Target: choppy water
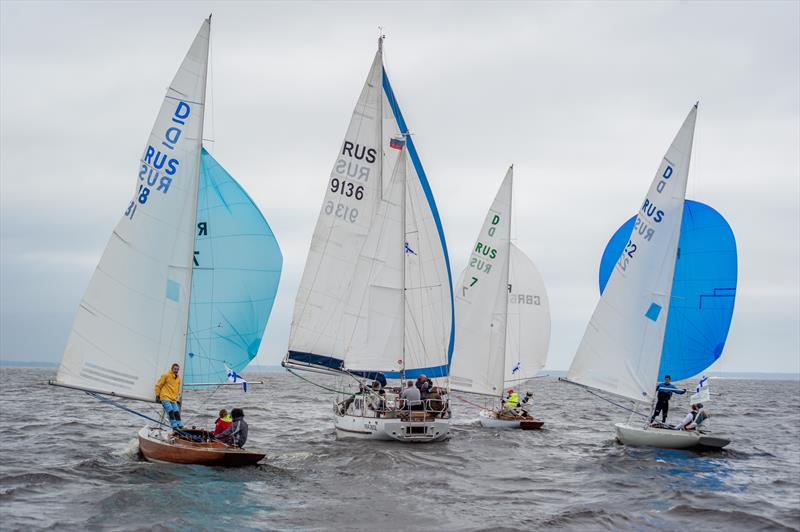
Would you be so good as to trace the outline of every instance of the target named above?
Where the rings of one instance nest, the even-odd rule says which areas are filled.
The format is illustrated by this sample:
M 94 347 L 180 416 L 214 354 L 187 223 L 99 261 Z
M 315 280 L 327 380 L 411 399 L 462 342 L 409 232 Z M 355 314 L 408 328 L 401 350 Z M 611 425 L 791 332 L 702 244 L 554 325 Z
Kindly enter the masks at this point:
M 0 374 L 0 526 L 4 531 L 37 528 L 87 530 L 217 530 L 295 529 L 478 530 L 559 528 L 665 530 L 686 529 L 800 529 L 800 382 L 712 380 L 712 391 L 721 395 L 709 406 L 714 430 L 734 435 L 729 450 L 703 453 L 623 447 L 613 441 L 613 424 L 627 416 L 582 390 L 549 378 L 534 380 L 537 416 L 547 421 L 543 431 L 494 431 L 478 427 L 476 407 L 454 400 L 455 433 L 448 443 L 421 445 L 335 440 L 328 395 L 288 374 L 257 374 L 265 383 L 244 394 L 233 387 L 187 395 L 185 416 L 209 425 L 220 407 L 243 406 L 250 425 L 249 447 L 264 448 L 269 454 L 265 465 L 237 470 L 146 463 L 138 457 L 135 436 L 144 421 L 76 392 L 45 385 L 52 369 L 1 369 Z M 685 412 L 685 401 L 675 398 L 670 418 L 676 422 Z

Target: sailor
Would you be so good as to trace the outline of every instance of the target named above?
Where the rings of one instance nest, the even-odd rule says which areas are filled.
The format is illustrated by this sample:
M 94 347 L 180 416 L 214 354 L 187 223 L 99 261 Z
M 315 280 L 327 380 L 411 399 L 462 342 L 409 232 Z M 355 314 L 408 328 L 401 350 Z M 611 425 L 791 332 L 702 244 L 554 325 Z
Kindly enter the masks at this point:
M 689 430 L 687 427 L 693 423 L 696 417 L 698 409 L 696 404 L 692 404 L 690 410 L 680 424 L 675 427 L 676 430 Z
M 662 415 L 662 423 L 666 423 L 669 406 L 669 401 L 673 393 L 682 394 L 686 393 L 686 389 L 680 389 L 672 384 L 670 375 L 665 375 L 663 382 L 659 383 L 656 388 L 657 396 L 657 402 L 653 413 L 650 420 L 651 424 L 660 412 Z
M 531 391 L 527 391 L 525 396 L 520 404 L 520 409 L 522 414 L 526 415 L 530 415 L 529 412 L 533 405 L 532 404 L 533 393 Z
M 163 374 L 156 383 L 155 388 L 156 401 L 161 403 L 173 429 L 182 426 L 180 411 L 180 401 L 181 385 L 180 368 L 179 364 L 174 363 L 169 371 Z
M 416 386 L 419 390 L 422 398 L 427 398 L 427 395 L 432 392 L 433 386 L 433 381 L 424 374 L 422 374 L 417 377 Z
M 702 403 L 698 403 L 692 406 L 696 408 L 696 412 L 693 421 L 685 426 L 683 430 L 700 430 L 703 424 L 710 416 L 710 414 L 708 414 L 704 411 Z
M 219 416 L 215 422 L 215 427 L 213 433 L 214 436 L 217 436 L 223 432 L 232 425 L 232 418 L 226 409 L 221 409 L 219 412 Z
M 248 434 L 248 425 L 244 418 L 244 414 L 242 408 L 234 408 L 231 412 L 232 422 L 231 426 L 217 436 L 215 437 L 219 440 L 229 445 L 232 445 L 240 448 L 243 447 L 246 442 Z
M 420 390 L 414 385 L 414 381 L 408 380 L 406 389 L 403 390 L 400 397 L 404 401 L 403 409 L 410 410 L 424 410 L 423 403 L 422 403 Z
M 509 411 L 515 408 L 519 405 L 519 398 L 518 393 L 513 390 L 514 389 L 509 389 L 506 398 L 502 401 L 503 409 Z

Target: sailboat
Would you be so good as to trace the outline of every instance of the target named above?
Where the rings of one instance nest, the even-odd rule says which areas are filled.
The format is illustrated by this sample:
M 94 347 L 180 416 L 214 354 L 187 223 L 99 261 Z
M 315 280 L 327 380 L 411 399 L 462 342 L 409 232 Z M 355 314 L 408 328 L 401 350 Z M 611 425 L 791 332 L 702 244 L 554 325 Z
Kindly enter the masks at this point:
M 531 259 L 511 241 L 511 222 L 513 175 L 513 165 L 508 171 L 487 214 L 470 256 L 468 265 L 456 286 L 455 303 L 457 333 L 450 378 L 452 390 L 476 393 L 500 401 L 507 387 L 515 387 L 536 375 L 545 364 L 550 336 L 549 302 L 542 278 Z M 494 408 L 482 410 L 478 416 L 483 427 L 535 429 L 541 428 L 545 422 L 535 419 L 530 413 L 530 394 L 517 409 Z
M 722 355 L 733 312 L 737 275 L 735 239 L 729 225 L 721 215 L 709 206 L 685 199 L 697 109 L 697 104 L 690 111 L 663 159 L 638 214 L 621 227 L 609 243 L 601 263 L 600 282 L 602 295 L 588 325 L 566 379 L 582 386 L 633 401 L 635 405 L 653 405 L 658 379 L 669 373 L 675 381 L 690 378 L 702 372 Z M 623 444 L 652 446 L 664 448 L 725 447 L 731 440 L 703 431 L 683 431 L 652 427 L 647 422 L 635 423 L 631 420 L 636 413 L 649 420 L 650 416 L 636 412 L 628 422 L 615 424 L 616 437 Z
M 246 193 L 202 145 L 210 24 L 210 16 L 202 25 L 168 89 L 140 162 L 134 195 L 113 232 L 79 306 L 56 378 L 51 384 L 84 391 L 131 412 L 137 412 L 103 397 L 110 396 L 152 403 L 156 401 L 154 386 L 160 375 L 179 362 L 184 386 L 211 386 L 226 383 L 229 371 L 241 371 L 256 354 L 272 307 L 283 261 L 278 245 L 264 217 Z M 155 461 L 215 465 L 239 465 L 257 463 L 265 454 L 232 447 L 210 438 L 206 431 L 189 429 L 172 430 L 161 421 L 149 417 L 154 424 L 143 427 L 138 434 L 140 449 L 145 458 Z
M 333 408 L 337 437 L 422 442 L 441 441 L 450 437 L 450 420 L 448 372 L 454 341 L 452 285 L 449 260 L 442 224 L 426 175 L 383 64 L 382 37 L 331 172 L 295 303 L 288 350 L 283 362 L 285 368 L 327 372 L 340 376 L 340 391 Z M 406 410 L 399 394 L 406 380 L 424 376 L 434 384 L 419 410 Z

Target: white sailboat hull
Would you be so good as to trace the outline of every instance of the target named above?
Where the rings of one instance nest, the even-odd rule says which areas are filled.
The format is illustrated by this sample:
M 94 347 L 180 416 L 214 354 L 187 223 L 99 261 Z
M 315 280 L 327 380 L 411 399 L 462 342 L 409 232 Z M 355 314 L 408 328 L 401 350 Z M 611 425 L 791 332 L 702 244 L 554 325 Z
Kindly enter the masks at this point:
M 519 419 L 513 420 L 500 418 L 495 411 L 487 410 L 482 410 L 479 414 L 479 419 L 481 426 L 488 428 L 503 429 L 519 429 L 528 430 L 541 428 L 544 423 L 533 418 L 527 419 Z
M 335 415 L 334 422 L 338 439 L 361 439 L 408 442 L 413 443 L 425 443 L 445 441 L 451 436 L 449 419 L 435 418 L 428 416 L 423 420 L 411 420 L 407 421 L 397 418 L 381 418 L 350 415 Z
M 729 439 L 711 436 L 693 431 L 685 431 L 636 426 L 618 422 L 615 426 L 617 439 L 621 444 L 632 446 L 645 446 L 668 449 L 686 449 L 698 447 L 711 448 L 722 448 L 731 443 Z

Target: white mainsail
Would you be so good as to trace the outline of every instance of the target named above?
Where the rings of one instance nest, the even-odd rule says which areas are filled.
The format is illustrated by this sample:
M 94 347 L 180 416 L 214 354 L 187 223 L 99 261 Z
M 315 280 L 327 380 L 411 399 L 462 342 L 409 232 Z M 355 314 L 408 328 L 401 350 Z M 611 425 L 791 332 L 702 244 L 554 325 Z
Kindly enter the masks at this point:
M 543 281 L 533 263 L 510 239 L 513 179 L 513 166 L 508 172 L 488 212 L 469 259 L 469 264 L 456 287 L 456 321 L 457 325 L 456 346 L 451 367 L 451 387 L 457 390 L 495 396 L 502 395 L 505 383 L 533 377 L 543 366 L 546 360 L 550 331 L 549 305 Z
M 330 176 L 295 303 L 286 365 L 298 367 L 305 365 L 341 370 L 386 372 L 389 378 L 409 369 L 430 370 L 436 376 L 446 375 L 452 335 L 452 302 L 449 267 L 444 239 L 433 198 L 383 67 L 380 44 Z
M 143 400 L 155 400 L 153 383 L 174 362 L 182 363 L 185 355 L 191 281 L 198 180 L 202 137 L 210 25 L 208 18 L 202 25 L 168 89 L 140 161 L 134 196 L 123 216 L 116 226 L 79 306 L 56 379 L 56 384 Z
M 509 294 L 508 290 L 513 172 L 513 166 L 508 171 L 486 216 L 483 225 L 470 255 L 468 265 L 456 287 L 456 318 L 457 330 L 453 361 L 451 367 L 451 385 L 453 389 L 497 396 L 502 394 L 505 377 L 506 335 L 506 326 Z
M 639 212 L 628 244 L 619 259 L 588 325 L 568 374 L 568 380 L 639 402 L 650 402 L 654 394 L 670 303 L 670 299 L 697 112 L 696 104 L 689 113 L 661 163 Z

